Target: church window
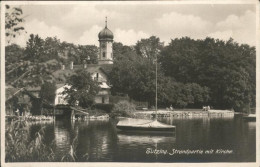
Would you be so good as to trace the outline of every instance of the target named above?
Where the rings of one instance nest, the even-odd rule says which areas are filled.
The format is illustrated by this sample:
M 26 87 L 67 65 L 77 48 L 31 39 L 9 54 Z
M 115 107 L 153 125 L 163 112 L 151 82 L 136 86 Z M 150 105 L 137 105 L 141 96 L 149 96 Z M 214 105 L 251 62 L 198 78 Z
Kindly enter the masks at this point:
M 105 101 L 105 97 L 102 97 L 102 102 L 104 105 Z
M 104 51 L 103 53 L 103 58 L 107 57 L 106 56 L 106 53 Z

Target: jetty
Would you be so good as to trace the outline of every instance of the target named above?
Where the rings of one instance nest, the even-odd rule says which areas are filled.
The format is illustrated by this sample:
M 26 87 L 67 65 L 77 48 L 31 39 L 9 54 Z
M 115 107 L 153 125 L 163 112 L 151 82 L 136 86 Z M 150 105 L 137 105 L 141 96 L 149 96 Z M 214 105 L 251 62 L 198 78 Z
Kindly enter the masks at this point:
M 213 110 L 205 111 L 197 109 L 191 110 L 192 109 L 189 109 L 185 110 L 176 110 L 172 111 L 166 110 L 158 110 L 157 112 L 157 116 L 158 118 L 171 117 L 234 117 L 235 114 L 234 111 L 228 110 Z M 134 114 L 139 116 L 141 115 L 144 117 L 155 117 L 155 111 L 138 111 Z

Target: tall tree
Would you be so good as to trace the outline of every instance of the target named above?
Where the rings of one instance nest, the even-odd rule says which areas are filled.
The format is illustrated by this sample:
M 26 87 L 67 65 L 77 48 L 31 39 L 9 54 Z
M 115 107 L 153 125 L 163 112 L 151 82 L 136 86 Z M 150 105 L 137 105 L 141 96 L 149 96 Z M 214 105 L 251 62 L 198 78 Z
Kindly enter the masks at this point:
M 146 39 L 142 39 L 139 41 L 137 41 L 137 45 L 136 43 L 135 47 L 137 54 L 143 57 L 145 57 L 152 61 L 156 60 L 155 59 L 155 57 L 162 49 L 164 44 L 163 43 L 162 41 L 161 43 L 159 38 L 155 36 L 151 36 L 151 37 Z
M 40 57 L 41 61 L 46 61 L 50 60 L 55 59 L 59 60 L 59 55 L 58 55 L 60 51 L 60 44 L 61 44 L 59 39 L 56 38 L 58 37 L 47 37 L 44 41 L 44 54 Z
M 31 34 L 30 33 L 30 37 L 26 44 L 25 53 L 27 57 L 27 60 L 30 60 L 32 62 L 37 62 L 42 61 L 42 57 L 44 56 L 44 40 L 42 38 L 41 39 L 37 33 L 37 35 Z

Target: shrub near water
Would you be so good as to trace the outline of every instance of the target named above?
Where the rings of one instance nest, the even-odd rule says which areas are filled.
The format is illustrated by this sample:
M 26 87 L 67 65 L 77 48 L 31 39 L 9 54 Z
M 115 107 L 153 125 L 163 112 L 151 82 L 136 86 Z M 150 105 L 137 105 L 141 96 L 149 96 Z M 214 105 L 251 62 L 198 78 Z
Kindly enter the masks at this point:
M 29 136 L 29 127 L 27 122 L 18 120 L 16 121 L 12 121 L 11 123 L 6 130 L 6 140 L 5 144 L 6 156 L 5 158 L 6 162 L 23 162 L 44 161 L 53 161 L 54 159 L 54 153 L 51 146 L 44 145 L 44 141 L 45 127 L 43 127 L 35 134 L 35 138 L 34 139 L 30 141 Z
M 135 109 L 135 105 L 127 101 L 121 101 L 115 104 L 113 109 L 111 113 L 111 117 L 121 116 L 124 117 L 134 117 L 134 112 L 136 111 Z

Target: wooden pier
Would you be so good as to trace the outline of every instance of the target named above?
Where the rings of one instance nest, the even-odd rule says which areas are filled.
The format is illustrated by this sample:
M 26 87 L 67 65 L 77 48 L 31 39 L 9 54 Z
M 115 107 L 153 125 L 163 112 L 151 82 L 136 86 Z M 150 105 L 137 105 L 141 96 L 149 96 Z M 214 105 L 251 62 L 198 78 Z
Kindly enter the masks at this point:
M 197 110 L 186 110 L 180 111 L 182 110 L 171 111 L 163 110 L 159 110 L 157 113 L 157 117 L 161 118 L 168 117 L 234 117 L 234 111 L 226 110 L 211 110 L 207 111 Z M 139 111 L 135 113 L 136 115 L 149 116 L 155 117 L 155 112 L 153 111 Z

